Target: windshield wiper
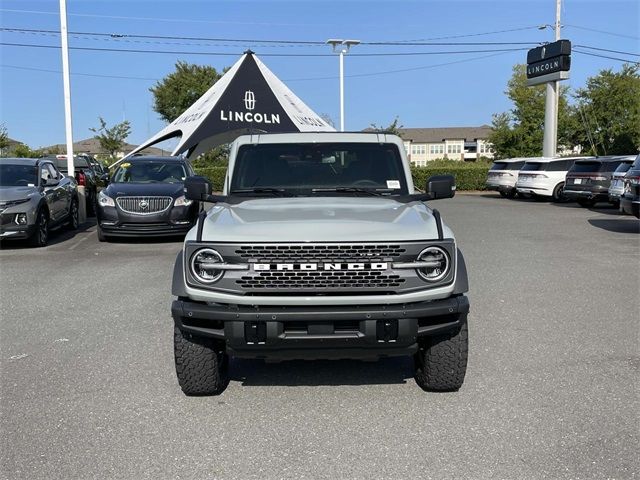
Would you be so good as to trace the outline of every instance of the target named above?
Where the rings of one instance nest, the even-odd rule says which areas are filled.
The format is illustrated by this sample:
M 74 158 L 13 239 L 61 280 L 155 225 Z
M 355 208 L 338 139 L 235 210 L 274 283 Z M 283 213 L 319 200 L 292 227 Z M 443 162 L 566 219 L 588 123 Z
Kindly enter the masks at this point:
M 248 194 L 252 193 L 259 194 L 272 194 L 276 196 L 291 196 L 290 194 L 286 193 L 284 189 L 263 187 L 256 187 L 254 188 L 238 189 L 230 191 L 231 195 L 238 194 Z
M 355 187 L 334 187 L 332 188 L 315 188 L 310 191 L 313 193 L 336 192 L 341 193 L 345 192 L 350 193 L 363 193 L 375 196 L 384 196 L 384 194 L 393 191 L 389 190 L 378 191 L 370 189 L 361 188 Z

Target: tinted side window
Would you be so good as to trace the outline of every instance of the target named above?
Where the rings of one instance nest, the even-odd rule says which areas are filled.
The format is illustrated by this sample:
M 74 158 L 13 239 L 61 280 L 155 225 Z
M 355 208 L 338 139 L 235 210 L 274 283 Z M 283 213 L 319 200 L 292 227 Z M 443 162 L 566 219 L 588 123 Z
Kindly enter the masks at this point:
M 508 170 L 519 170 L 523 167 L 525 162 L 523 161 L 519 162 L 513 162 L 509 164 Z

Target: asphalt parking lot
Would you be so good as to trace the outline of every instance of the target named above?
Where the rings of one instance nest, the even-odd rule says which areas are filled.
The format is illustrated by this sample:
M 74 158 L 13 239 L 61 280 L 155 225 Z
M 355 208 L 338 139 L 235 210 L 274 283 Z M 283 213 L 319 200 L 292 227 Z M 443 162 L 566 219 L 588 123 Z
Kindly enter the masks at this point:
M 640 475 L 640 434 L 639 361 L 640 222 L 611 208 L 582 209 L 575 205 L 504 199 L 492 194 L 464 195 L 434 203 L 453 230 L 466 257 L 471 283 L 470 354 L 466 383 L 458 393 L 425 393 L 414 384 L 410 359 L 389 359 L 373 363 L 353 361 L 288 362 L 268 365 L 261 361 L 232 360 L 230 386 L 220 397 L 186 398 L 178 387 L 173 367 L 170 276 L 180 241 L 98 243 L 94 224 L 79 232 L 55 234 L 49 247 L 37 250 L 8 242 L 0 252 L 2 321 L 0 327 L 2 478 L 21 478 L 435 478 L 633 478 Z

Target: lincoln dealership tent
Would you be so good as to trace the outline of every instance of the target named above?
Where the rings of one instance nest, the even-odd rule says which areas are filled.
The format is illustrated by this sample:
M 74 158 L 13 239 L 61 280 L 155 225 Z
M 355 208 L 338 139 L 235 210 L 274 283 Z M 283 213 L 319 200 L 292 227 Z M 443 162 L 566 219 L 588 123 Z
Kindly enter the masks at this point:
M 169 125 L 131 152 L 127 157 L 157 143 L 176 137 L 180 137 L 178 144 L 173 151 L 173 155 L 186 154 L 189 158 L 194 158 L 218 145 L 230 142 L 242 133 L 334 131 L 332 127 L 304 103 L 257 58 L 252 52 L 248 50 L 211 88 L 180 116 Z

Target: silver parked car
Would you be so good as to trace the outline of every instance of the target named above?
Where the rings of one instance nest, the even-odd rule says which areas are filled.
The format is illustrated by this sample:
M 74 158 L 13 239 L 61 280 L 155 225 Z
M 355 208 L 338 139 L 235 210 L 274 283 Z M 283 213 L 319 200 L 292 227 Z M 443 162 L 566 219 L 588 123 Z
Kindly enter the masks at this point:
M 621 195 L 624 193 L 624 178 L 627 172 L 631 168 L 632 162 L 623 162 L 617 167 L 613 173 L 610 185 L 608 191 L 608 198 L 609 202 L 615 205 L 619 204 Z
M 0 240 L 11 239 L 28 239 L 31 246 L 40 247 L 47 244 L 49 231 L 67 225 L 73 229 L 78 229 L 78 202 L 77 185 L 74 179 L 66 176 L 59 172 L 50 159 L 6 158 L 0 160 Z

